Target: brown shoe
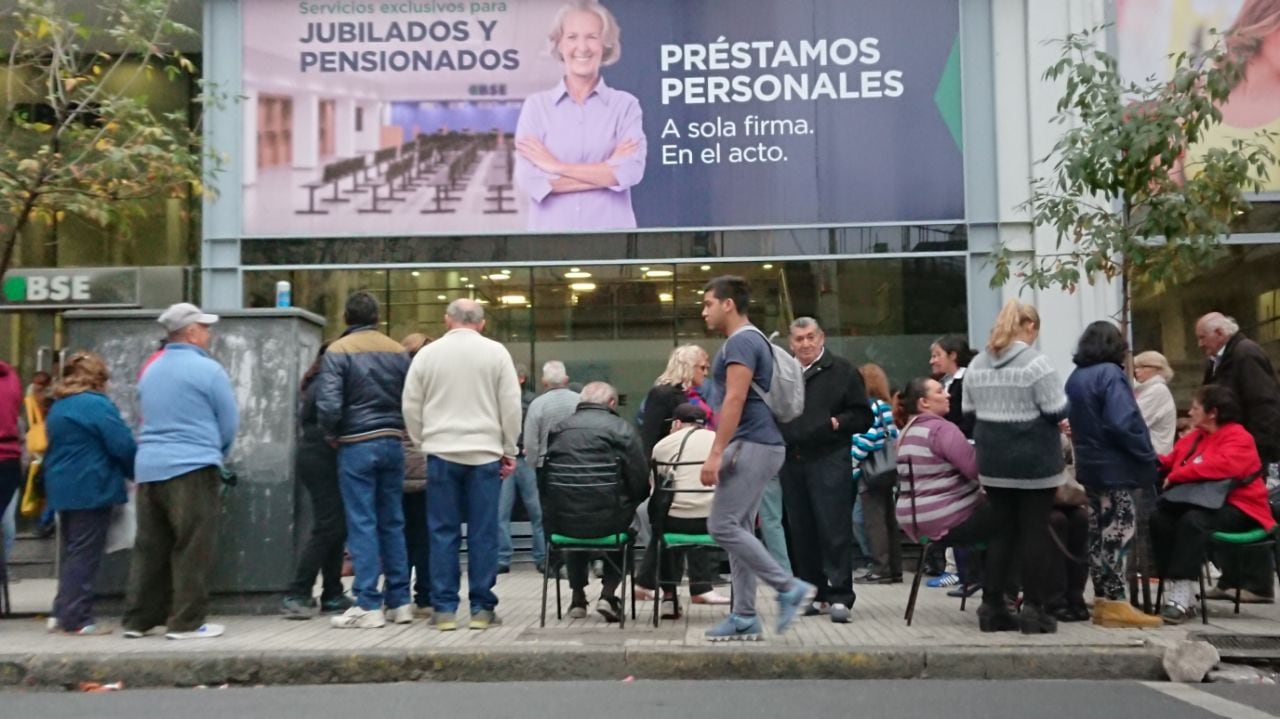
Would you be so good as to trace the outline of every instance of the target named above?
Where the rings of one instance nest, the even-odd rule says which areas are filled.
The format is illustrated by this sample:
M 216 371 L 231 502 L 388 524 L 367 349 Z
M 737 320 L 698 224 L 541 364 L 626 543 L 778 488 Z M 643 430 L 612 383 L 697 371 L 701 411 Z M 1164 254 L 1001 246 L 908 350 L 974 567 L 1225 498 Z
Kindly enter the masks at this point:
M 1138 610 L 1124 600 L 1119 601 L 1096 599 L 1093 614 L 1093 624 L 1108 628 L 1157 628 L 1163 626 L 1164 622 L 1161 617 L 1148 615 Z

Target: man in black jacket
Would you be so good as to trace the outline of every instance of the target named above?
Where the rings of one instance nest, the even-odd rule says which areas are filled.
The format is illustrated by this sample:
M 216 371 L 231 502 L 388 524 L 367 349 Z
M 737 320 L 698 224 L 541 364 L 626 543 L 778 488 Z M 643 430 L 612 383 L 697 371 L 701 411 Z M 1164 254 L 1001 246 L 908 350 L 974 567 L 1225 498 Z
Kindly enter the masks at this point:
M 625 533 L 630 528 L 636 509 L 649 495 L 649 466 L 639 437 L 631 425 L 617 415 L 618 393 L 605 382 L 591 382 L 583 388 L 576 411 L 551 430 L 539 476 L 539 493 L 543 500 L 544 526 L 549 534 L 560 534 L 583 539 L 603 537 Z M 622 602 L 615 592 L 622 579 L 622 550 L 602 551 L 605 557 L 602 590 L 597 610 L 608 622 L 617 622 L 622 616 Z M 588 554 L 570 553 L 566 564 L 572 595 L 569 613 L 570 618 L 585 618 L 587 603 L 585 593 L 588 577 Z
M 1209 359 L 1203 383 L 1230 387 L 1239 399 L 1243 413 L 1243 424 L 1254 438 L 1265 473 L 1277 473 L 1276 463 L 1280 463 L 1280 378 L 1265 351 L 1256 343 L 1240 333 L 1238 322 L 1216 311 L 1206 315 L 1197 322 L 1196 331 L 1198 345 Z M 1224 562 L 1223 574 L 1216 589 L 1209 592 L 1209 598 L 1227 599 L 1234 597 L 1234 587 L 1241 585 L 1243 601 L 1270 603 L 1274 601 L 1275 592 L 1269 556 L 1254 556 L 1261 553 L 1235 553 Z
M 792 541 L 793 561 L 798 577 L 818 587 L 814 606 L 828 609 L 833 623 L 849 622 L 849 612 L 856 598 L 853 588 L 853 540 L 852 512 L 854 497 L 850 451 L 852 436 L 872 427 L 872 414 L 862 378 L 849 361 L 825 351 L 825 335 L 815 319 L 801 316 L 790 327 L 790 348 L 804 369 L 806 386 L 804 412 L 800 417 L 780 427 L 787 444 L 786 460 L 781 472 L 784 502 Z
M 406 430 L 400 403 L 410 358 L 402 346 L 377 330 L 380 307 L 370 294 L 358 291 L 347 300 L 344 317 L 348 327 L 325 353 L 317 381 L 316 404 L 318 422 L 329 442 L 338 448 L 339 484 L 347 521 L 347 545 L 352 557 L 357 605 L 330 620 L 335 628 L 375 628 L 384 626 L 388 618 L 395 623 L 410 623 L 414 618 L 409 585 L 410 575 L 405 541 L 403 508 L 404 458 L 402 439 Z M 378 587 L 379 575 L 385 576 L 385 594 Z

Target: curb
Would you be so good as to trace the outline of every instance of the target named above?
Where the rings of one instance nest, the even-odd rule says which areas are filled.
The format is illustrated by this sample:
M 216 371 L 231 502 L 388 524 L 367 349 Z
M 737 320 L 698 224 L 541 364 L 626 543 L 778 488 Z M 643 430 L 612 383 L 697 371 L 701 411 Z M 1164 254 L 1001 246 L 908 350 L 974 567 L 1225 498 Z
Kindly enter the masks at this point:
M 515 681 L 657 679 L 1027 679 L 1162 680 L 1161 652 L 1156 646 L 1139 647 L 947 648 L 790 650 L 749 647 L 720 650 L 649 648 L 506 649 L 499 651 L 410 651 L 400 650 L 277 652 L 144 653 L 121 655 L 0 655 L 0 689 L 75 690 L 81 681 L 123 682 L 127 688 L 238 685 L 296 685 L 444 681 Z

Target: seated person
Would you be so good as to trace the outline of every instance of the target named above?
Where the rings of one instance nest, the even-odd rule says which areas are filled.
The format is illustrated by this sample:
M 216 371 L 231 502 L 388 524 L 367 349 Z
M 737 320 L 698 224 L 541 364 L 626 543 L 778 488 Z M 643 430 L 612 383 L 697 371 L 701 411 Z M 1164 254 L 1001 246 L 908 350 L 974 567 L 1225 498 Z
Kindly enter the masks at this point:
M 1165 581 L 1166 603 L 1161 613 L 1167 623 L 1180 624 L 1196 616 L 1197 608 L 1194 602 L 1197 582 L 1210 537 L 1215 532 L 1239 533 L 1257 529 L 1271 530 L 1275 523 L 1271 511 L 1265 482 L 1260 477 L 1261 463 L 1254 439 L 1240 422 L 1242 414 L 1239 402 L 1231 388 L 1207 384 L 1195 393 L 1190 410 L 1193 431 L 1178 440 L 1172 452 L 1159 458 L 1164 475 L 1163 491 L 1190 482 L 1232 479 L 1241 480 L 1231 490 L 1221 508 L 1213 510 L 1190 504 L 1160 500 L 1149 522 L 1157 572 Z
M 603 382 L 591 382 L 583 388 L 576 411 L 553 428 L 548 436 L 538 487 L 543 504 L 545 532 L 584 539 L 627 533 L 637 507 L 649 494 L 649 472 L 639 436 L 631 426 L 616 413 L 618 395 L 613 387 Z M 605 557 L 601 596 L 596 609 L 608 622 L 616 622 L 621 618 L 622 603 L 615 592 L 622 579 L 622 553 L 621 549 L 602 552 Z M 567 555 L 566 565 L 572 594 L 569 613 L 570 618 L 586 617 L 589 554 L 575 551 Z M 603 481 L 598 471 L 604 468 L 610 473 Z
M 716 434 L 706 427 L 707 415 L 705 410 L 691 403 L 682 403 L 674 409 L 670 433 L 654 445 L 653 455 L 659 481 L 670 476 L 669 489 L 697 491 L 660 493 L 654 487 L 654 497 L 650 502 L 654 528 L 661 526 L 663 532 L 704 535 L 708 533 L 706 521 L 715 495 L 700 482 L 701 463 L 708 457 Z M 687 557 L 690 579 L 691 602 L 699 604 L 728 604 L 728 599 L 714 591 L 712 583 L 718 575 L 714 549 L 703 547 L 664 551 L 661 571 L 664 578 L 662 589 L 665 601 L 669 598 L 673 603 L 683 561 Z M 655 540 L 649 543 L 640 566 L 636 594 L 638 599 L 651 601 L 656 580 Z M 659 515 L 665 510 L 665 520 Z M 678 604 L 674 613 L 678 616 Z

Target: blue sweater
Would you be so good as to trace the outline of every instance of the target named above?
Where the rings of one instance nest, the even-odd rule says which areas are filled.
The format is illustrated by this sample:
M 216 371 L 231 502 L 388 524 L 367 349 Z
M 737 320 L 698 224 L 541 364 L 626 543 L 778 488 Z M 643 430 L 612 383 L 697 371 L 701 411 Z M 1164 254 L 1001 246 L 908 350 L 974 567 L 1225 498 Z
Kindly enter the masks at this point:
M 46 418 L 49 447 L 42 464 L 49 506 L 56 511 L 98 509 L 126 502 L 125 479 L 133 475 L 136 446 L 131 432 L 113 403 L 104 394 L 87 391 L 56 400 Z
M 163 481 L 209 466 L 220 466 L 234 439 L 238 424 L 238 411 L 230 380 L 224 369 L 203 350 L 191 344 L 173 343 L 143 374 L 138 386 L 139 406 L 142 420 L 136 464 L 136 481 L 140 483 Z
M 1132 386 L 1122 368 L 1114 363 L 1102 363 L 1078 368 L 1067 378 L 1066 393 L 1070 402 L 1070 421 L 1074 448 L 1077 479 L 1083 486 L 1099 490 L 1155 487 L 1157 479 L 1157 456 L 1152 447 L 1147 426 L 1139 410 Z

